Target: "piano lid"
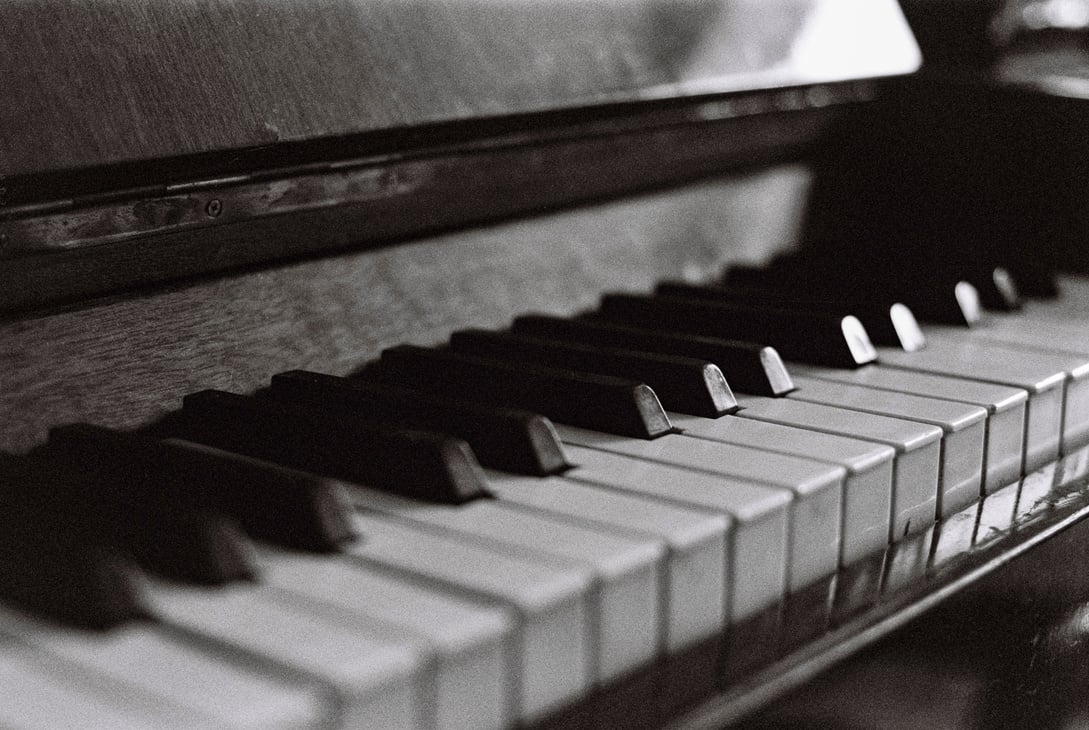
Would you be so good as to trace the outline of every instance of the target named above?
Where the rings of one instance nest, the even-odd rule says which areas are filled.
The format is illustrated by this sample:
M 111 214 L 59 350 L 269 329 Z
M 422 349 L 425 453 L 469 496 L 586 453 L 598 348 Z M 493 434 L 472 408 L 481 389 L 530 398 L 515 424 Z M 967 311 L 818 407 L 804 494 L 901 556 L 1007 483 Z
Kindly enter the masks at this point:
M 0 31 L 0 78 L 4 79 L 5 103 L 0 106 L 0 183 L 19 176 L 226 151 L 532 113 L 898 75 L 914 71 L 921 61 L 918 49 L 895 0 L 187 0 L 179 2 L 42 0 L 6 4 Z

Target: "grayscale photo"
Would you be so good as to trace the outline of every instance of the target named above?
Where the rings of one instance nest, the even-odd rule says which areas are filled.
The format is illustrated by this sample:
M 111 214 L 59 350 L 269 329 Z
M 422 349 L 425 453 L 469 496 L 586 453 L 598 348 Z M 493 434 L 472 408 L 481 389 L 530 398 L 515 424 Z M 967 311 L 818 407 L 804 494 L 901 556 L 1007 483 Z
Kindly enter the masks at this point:
M 7 730 L 960 730 L 1089 728 L 1089 0 L 0 0 L 0 728 Z

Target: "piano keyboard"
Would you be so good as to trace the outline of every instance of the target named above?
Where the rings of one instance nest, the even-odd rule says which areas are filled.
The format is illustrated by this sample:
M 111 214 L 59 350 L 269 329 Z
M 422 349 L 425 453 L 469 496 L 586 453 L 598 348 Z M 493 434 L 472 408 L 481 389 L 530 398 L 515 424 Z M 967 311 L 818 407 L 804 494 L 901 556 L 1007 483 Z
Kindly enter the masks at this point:
M 139 435 L 86 426 L 56 428 L 43 448 L 3 464 L 7 513 L 0 552 L 1 727 L 453 728 L 559 724 L 616 726 L 664 721 L 688 708 L 680 656 L 711 652 L 710 693 L 776 670 L 775 661 L 835 629 L 873 625 L 891 615 L 870 610 L 920 599 L 919 587 L 1016 532 L 1024 540 L 1084 513 L 1089 417 L 1089 350 L 1073 344 L 1085 329 L 1062 303 L 1030 303 L 1024 315 L 989 314 L 973 329 L 925 325 L 926 347 L 871 346 L 859 319 L 823 313 L 800 316 L 734 304 L 722 307 L 678 298 L 614 295 L 592 319 L 522 317 L 507 337 L 473 331 L 456 334 L 449 349 L 394 348 L 347 380 L 298 372 L 280 374 L 257 397 L 208 391 L 190 395 L 179 412 Z M 823 605 L 824 626 L 812 634 L 801 610 Z M 778 628 L 773 640 L 758 631 L 770 618 Z M 53 520 L 73 531 L 51 540 Z

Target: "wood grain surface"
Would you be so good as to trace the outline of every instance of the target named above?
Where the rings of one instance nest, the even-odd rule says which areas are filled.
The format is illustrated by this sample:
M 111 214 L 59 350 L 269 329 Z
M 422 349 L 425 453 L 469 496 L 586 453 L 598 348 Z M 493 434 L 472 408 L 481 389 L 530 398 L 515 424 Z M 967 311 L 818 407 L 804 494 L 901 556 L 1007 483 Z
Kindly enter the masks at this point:
M 58 0 L 12 0 L 4 3 L 0 39 L 4 103 L 0 107 L 0 178 L 44 171 L 242 148 L 455 120 L 475 119 L 566 108 L 907 73 L 918 65 L 918 51 L 895 0 L 618 0 L 568 0 L 558 3 L 518 0 Z M 800 50 L 828 48 L 819 64 Z M 858 21 L 866 24 L 865 34 L 854 31 Z
M 614 202 L 445 235 L 379 251 L 353 253 L 235 275 L 0 324 L 0 449 L 25 450 L 44 438 L 48 427 L 81 420 L 125 428 L 147 423 L 179 405 L 182 395 L 207 387 L 249 392 L 265 384 L 271 374 L 294 367 L 344 374 L 397 342 L 436 343 L 460 326 L 503 327 L 515 315 L 532 310 L 565 313 L 592 306 L 601 292 L 612 289 L 645 289 L 664 276 L 704 275 L 727 259 L 759 260 L 792 242 L 800 224 L 811 174 L 802 166 L 785 166 L 708 181 Z

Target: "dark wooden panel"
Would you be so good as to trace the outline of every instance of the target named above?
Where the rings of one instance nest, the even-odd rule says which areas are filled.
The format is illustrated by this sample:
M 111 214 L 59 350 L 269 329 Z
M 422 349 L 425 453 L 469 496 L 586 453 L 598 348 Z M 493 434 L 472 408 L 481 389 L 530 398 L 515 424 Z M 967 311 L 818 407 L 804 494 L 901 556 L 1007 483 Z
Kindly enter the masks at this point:
M 547 110 L 907 73 L 918 65 L 918 51 L 894 0 L 778 0 L 755 3 L 744 0 L 574 0 L 558 3 L 511 0 L 199 0 L 180 2 L 40 0 L 5 4 L 0 34 L 0 78 L 4 78 L 5 102 L 0 108 L 0 179 L 29 173 L 266 145 L 455 120 L 477 119 Z

